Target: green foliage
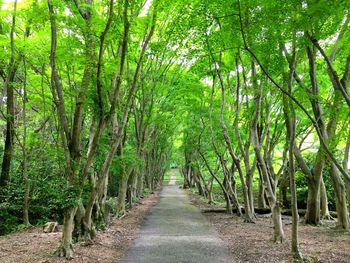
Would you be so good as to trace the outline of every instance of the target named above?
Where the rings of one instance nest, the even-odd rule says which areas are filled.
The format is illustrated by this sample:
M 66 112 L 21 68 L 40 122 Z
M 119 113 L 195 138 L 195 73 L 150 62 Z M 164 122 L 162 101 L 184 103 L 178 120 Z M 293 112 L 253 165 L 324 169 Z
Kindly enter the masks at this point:
M 0 85 L 4 86 L 10 69 L 12 17 L 16 15 L 14 54 L 17 68 L 12 85 L 15 90 L 15 145 L 11 170 L 11 184 L 5 189 L 1 189 L 0 216 L 0 234 L 8 233 L 23 227 L 22 216 L 26 182 L 29 182 L 30 220 L 32 224 L 40 224 L 50 219 L 61 222 L 64 209 L 82 203 L 86 205 L 91 194 L 92 178 L 99 179 L 117 133 L 121 142 L 108 169 L 109 180 L 107 205 L 115 212 L 118 190 L 124 177 L 131 171 L 144 180 L 145 188 L 161 181 L 171 164 L 176 163 L 179 168 L 189 167 L 201 170 L 205 182 L 212 178 L 208 168 L 215 170 L 220 158 L 225 161 L 236 181 L 236 188 L 241 189 L 242 184 L 223 133 L 223 123 L 227 128 L 227 133 L 244 175 L 249 171 L 249 166 L 255 166 L 255 155 L 251 132 L 257 127 L 259 140 L 265 163 L 271 162 L 271 178 L 277 172 L 288 157 L 283 155 L 287 138 L 284 110 L 287 99 L 270 79 L 273 79 L 284 90 L 290 89 L 291 94 L 313 118 L 329 130 L 329 145 L 337 160 L 343 159 L 349 131 L 349 108 L 330 77 L 327 62 L 310 40 L 309 34 L 315 38 L 328 56 L 333 52 L 332 65 L 338 77 L 346 76 L 349 51 L 349 5 L 347 1 L 282 1 L 248 0 L 237 1 L 215 0 L 154 1 L 147 12 L 141 0 L 129 2 L 127 17 L 130 24 L 124 70 L 120 73 L 121 55 L 124 32 L 123 1 L 116 1 L 108 29 L 108 1 L 96 1 L 91 7 L 84 5 L 93 14 L 88 24 L 73 1 L 53 0 L 58 31 L 56 65 L 62 88 L 62 105 L 59 105 L 51 77 L 52 68 L 50 64 L 51 30 L 47 1 L 19 1 L 16 14 L 12 10 L 14 5 L 0 2 Z M 310 170 L 314 167 L 320 142 L 315 130 L 302 110 L 294 104 L 296 119 L 296 142 Z M 105 121 L 88 174 L 82 177 L 92 137 L 100 120 Z M 305 208 L 308 194 L 308 180 L 297 166 L 296 179 L 299 208 Z M 323 172 L 330 208 L 335 209 L 334 190 L 328 173 L 329 167 L 325 166 Z M 151 27 L 153 14 L 158 11 L 154 34 L 142 57 L 141 51 Z M 6 128 L 6 105 L 5 90 L 2 95 L 0 126 L 3 133 Z M 305 47 L 310 47 L 315 53 L 315 79 L 310 71 L 311 66 Z M 294 78 L 289 86 L 290 60 L 294 47 L 296 56 Z M 74 135 L 78 138 L 78 153 L 70 152 L 72 145 L 69 141 Z M 214 197 L 223 202 L 222 190 L 214 181 Z M 260 179 L 256 168 L 253 177 L 253 188 L 255 197 Z M 223 167 L 219 165 L 216 174 L 219 180 L 224 180 Z M 73 121 L 79 117 L 76 110 L 81 106 L 83 119 L 78 124 Z M 59 117 L 59 111 L 63 105 L 66 115 L 63 122 Z M 88 69 L 92 69 L 87 84 L 83 82 Z M 257 98 L 261 91 L 261 108 L 257 108 Z M 4 137 L 0 142 L 1 157 L 4 150 Z M 69 172 L 73 166 L 73 178 L 68 184 Z M 316 104 L 321 106 L 321 115 L 317 116 Z M 66 120 L 68 132 L 60 130 Z M 154 189 L 147 189 L 131 202 Z M 243 201 L 242 192 L 238 190 L 238 200 Z M 110 107 L 116 97 L 115 111 Z M 77 133 L 73 123 L 82 128 Z M 103 55 L 98 62 L 99 54 L 103 50 Z M 120 81 L 117 91 L 112 90 Z M 317 87 L 313 87 L 313 81 L 317 81 Z M 100 47 L 104 37 L 104 46 Z
M 106 202 L 106 204 L 109 208 L 109 209 L 113 215 L 116 215 L 117 214 L 117 210 L 118 198 L 114 197 L 110 197 Z

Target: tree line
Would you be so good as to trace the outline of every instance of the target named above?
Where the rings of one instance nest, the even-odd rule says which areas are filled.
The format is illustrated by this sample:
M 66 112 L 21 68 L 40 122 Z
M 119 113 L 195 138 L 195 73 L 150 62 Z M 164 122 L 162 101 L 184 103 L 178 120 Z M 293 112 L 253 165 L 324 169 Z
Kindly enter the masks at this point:
M 340 2 L 312 1 L 215 1 L 198 4 L 195 27 L 196 36 L 193 41 L 195 62 L 191 68 L 204 88 L 192 93 L 193 99 L 192 112 L 188 113 L 189 119 L 185 125 L 183 150 L 185 158 L 181 171 L 185 179 L 184 187 L 197 187 L 199 193 L 212 202 L 215 183 L 221 190 L 228 214 L 235 211 L 244 218 L 244 222 L 255 222 L 256 210 L 269 208 L 272 213 L 273 239 L 277 243 L 285 240 L 281 214 L 282 208 L 289 207 L 292 213 L 292 253 L 295 258 L 302 259 L 298 238 L 298 225 L 299 219 L 297 194 L 300 178 L 306 181 L 306 212 L 304 220 L 307 224 L 319 225 L 325 219 L 331 219 L 328 199 L 334 199 L 334 208 L 337 213 L 336 223 L 339 228 L 350 229 L 349 204 L 350 196 L 349 155 L 350 142 L 349 138 L 349 99 L 350 53 L 346 43 L 350 36 L 349 25 L 349 4 Z
M 146 6 L 145 1 L 50 1 L 14 1 L 1 4 L 3 10 L 0 22 L 1 48 L 2 119 L 3 141 L 0 183 L 1 187 L 1 230 L 3 234 L 16 229 L 38 223 L 46 219 L 55 219 L 63 223 L 62 242 L 57 254 L 69 258 L 73 256 L 73 242 L 80 240 L 88 242 L 96 236 L 96 229 L 107 227 L 110 213 L 120 217 L 142 197 L 160 185 L 170 158 L 172 146 L 171 140 L 175 127 L 169 118 L 172 107 L 167 101 L 168 92 L 156 88 L 161 85 L 170 85 L 178 67 L 174 62 L 175 52 L 165 54 L 167 43 L 161 36 L 170 30 L 169 24 L 159 28 L 160 18 L 164 16 L 165 3 L 154 1 Z

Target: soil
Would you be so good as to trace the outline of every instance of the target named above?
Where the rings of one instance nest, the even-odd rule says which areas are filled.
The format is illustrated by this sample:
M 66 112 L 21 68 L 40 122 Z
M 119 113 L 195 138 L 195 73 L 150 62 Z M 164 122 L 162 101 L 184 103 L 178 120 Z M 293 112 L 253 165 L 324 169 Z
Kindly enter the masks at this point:
M 70 261 L 54 256 L 54 252 L 59 246 L 61 232 L 51 233 L 44 233 L 41 227 L 33 228 L 0 237 L 0 262 L 5 263 L 64 263 L 68 262 L 73 263 L 94 263 L 98 262 L 103 263 L 115 263 L 120 262 L 125 256 L 127 252 L 139 234 L 140 225 L 151 207 L 157 203 L 159 199 L 159 191 L 145 198 L 137 205 L 127 212 L 125 216 L 121 219 L 113 218 L 110 223 L 109 227 L 104 231 L 99 231 L 92 244 L 86 245 L 79 243 L 75 245 L 75 257 Z
M 291 217 L 283 216 L 283 220 L 285 235 L 285 242 L 276 244 L 272 242 L 273 229 L 270 215 L 259 216 L 254 224 L 250 223 L 244 223 L 242 218 L 235 215 L 230 215 L 223 213 L 211 213 L 205 212 L 204 214 L 212 225 L 216 228 L 222 238 L 229 248 L 232 254 L 232 262 L 248 262 L 252 263 L 259 262 L 293 262 L 291 255 Z M 303 256 L 311 262 L 334 262 L 341 263 L 350 262 L 350 231 L 335 229 L 335 221 L 325 221 L 322 226 L 312 226 L 306 225 L 301 222 L 299 226 L 299 234 L 300 250 Z M 192 202 L 203 210 L 214 209 L 218 207 L 206 204 L 200 197 L 189 192 Z
M 127 212 L 126 216 L 121 219 L 112 219 L 109 228 L 104 231 L 99 231 L 96 238 L 92 244 L 85 246 L 81 243 L 75 244 L 75 257 L 70 261 L 54 256 L 54 251 L 58 248 L 61 233 L 43 233 L 42 228 L 33 228 L 21 231 L 5 236 L 0 237 L 0 262 L 7 263 L 64 263 L 68 262 L 75 263 L 92 263 L 99 262 L 103 263 L 120 262 L 125 256 L 139 234 L 140 226 L 151 207 L 159 201 L 159 191 L 145 198 L 136 206 Z M 205 212 L 204 214 L 210 223 L 217 231 L 220 237 L 230 249 L 232 262 L 249 262 L 253 263 L 260 262 L 293 262 L 290 251 L 291 229 L 291 217 L 283 216 L 284 229 L 286 238 L 284 243 L 275 245 L 272 241 L 272 224 L 269 215 L 259 216 L 254 224 L 244 222 L 240 217 L 223 213 Z M 322 226 L 310 226 L 300 223 L 299 229 L 300 249 L 304 257 L 308 257 L 309 262 L 350 262 L 350 232 L 336 229 L 334 221 L 325 221 Z M 218 208 L 215 206 L 206 204 L 203 200 L 196 195 L 189 193 L 192 202 L 201 209 L 205 210 Z

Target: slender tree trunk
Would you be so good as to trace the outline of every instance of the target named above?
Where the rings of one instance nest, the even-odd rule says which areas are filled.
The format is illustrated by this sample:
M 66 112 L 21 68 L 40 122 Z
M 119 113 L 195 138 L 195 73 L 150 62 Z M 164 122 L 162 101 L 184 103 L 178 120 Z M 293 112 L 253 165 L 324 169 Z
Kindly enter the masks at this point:
M 260 209 L 264 209 L 268 208 L 268 205 L 266 204 L 265 191 L 264 185 L 263 183 L 261 174 L 260 169 L 258 169 L 259 173 L 259 185 L 258 202 L 258 208 Z
M 58 250 L 59 256 L 68 258 L 72 258 L 74 253 L 72 239 L 72 235 L 74 227 L 74 218 L 76 211 L 77 208 L 71 207 L 64 210 L 64 220 L 63 224 L 64 226 L 62 235 L 62 239 L 60 249 Z
M 332 163 L 331 164 L 330 173 L 330 177 L 331 177 L 334 189 L 336 202 L 337 218 L 337 224 L 339 228 L 348 229 L 349 229 L 350 225 L 349 212 L 348 212 L 346 196 L 345 186 L 344 182 L 340 176 L 339 172 L 336 166 Z
M 81 158 L 81 147 L 83 123 L 83 116 L 86 97 L 92 74 L 92 69 L 94 62 L 94 39 L 91 30 L 91 13 L 90 6 L 85 10 L 86 6 L 82 9 L 78 6 L 78 2 L 75 2 L 83 19 L 85 20 L 85 26 L 86 32 L 84 32 L 85 48 L 85 68 L 80 87 L 77 93 L 75 101 L 75 108 L 71 126 L 68 121 L 69 118 L 66 111 L 64 92 L 63 86 L 61 82 L 58 69 L 56 64 L 57 48 L 57 31 L 56 14 L 52 0 L 47 0 L 50 18 L 51 38 L 50 63 L 51 69 L 51 91 L 56 108 L 59 125 L 60 138 L 62 142 L 62 146 L 65 158 L 65 172 L 67 183 L 67 188 L 74 204 L 69 204 L 64 210 L 64 221 L 61 245 L 56 253 L 69 259 L 73 256 L 72 242 L 72 238 L 74 227 L 74 218 L 77 207 L 74 201 L 79 201 L 81 197 L 84 179 L 78 178 Z M 73 191 L 70 189 L 79 189 L 79 191 Z
M 215 178 L 211 177 L 209 180 L 208 187 L 208 204 L 210 204 L 214 203 L 213 192 L 213 179 Z
M 136 197 L 136 193 L 137 175 L 138 177 L 136 169 L 133 169 L 128 179 L 127 188 L 127 202 L 130 207 L 133 207 L 135 198 Z
M 349 127 L 347 140 L 344 153 L 343 162 L 343 167 L 345 171 L 349 171 L 350 169 L 349 165 L 350 149 L 350 127 Z M 347 198 L 349 206 L 348 206 L 350 210 L 350 178 L 346 177 L 345 176 L 345 181 L 347 196 Z
M 104 229 L 109 225 L 109 210 L 106 205 L 107 195 L 108 188 L 109 176 L 107 175 L 104 179 L 102 186 L 99 190 L 98 199 L 98 205 L 99 209 L 96 212 L 96 216 L 98 224 Z
M 313 178 L 308 178 L 308 190 L 307 205 L 307 209 L 305 217 L 305 223 L 308 224 L 317 225 L 321 223 L 320 218 L 320 192 L 319 190 L 320 186 L 320 182 L 314 180 L 316 179 Z
M 222 128 L 225 141 L 226 144 L 230 155 L 235 165 L 239 175 L 241 182 L 243 196 L 245 211 L 245 222 L 254 222 L 254 216 L 251 211 L 250 206 L 248 194 L 248 191 L 245 178 L 244 178 L 239 158 L 235 155 L 232 145 L 230 137 L 228 133 L 227 127 L 224 121 L 224 117 L 225 95 L 224 83 L 223 82 L 221 76 L 218 69 L 217 68 L 217 73 L 219 77 L 220 81 L 221 89 L 221 102 L 220 123 Z
M 22 100 L 23 106 L 22 112 L 23 110 L 23 137 L 22 148 L 23 164 L 23 168 L 24 190 L 23 215 L 23 224 L 27 226 L 27 227 L 30 226 L 29 217 L 29 213 L 30 191 L 30 181 L 28 175 L 28 165 L 27 144 L 27 123 L 26 110 L 27 92 L 26 85 L 27 77 L 27 73 L 25 63 L 24 64 L 25 69 L 24 70 L 25 74 L 23 89 L 23 96 Z
M 294 130 L 290 136 L 289 163 L 289 167 L 290 185 L 291 193 L 292 221 L 292 244 L 291 248 L 293 256 L 296 259 L 302 259 L 302 255 L 299 249 L 299 240 L 298 231 L 299 217 L 297 203 L 297 198 L 296 185 L 295 178 L 294 157 L 294 151 L 293 146 L 294 148 L 295 130 L 295 118 L 294 120 L 294 128 L 291 128 Z
M 298 233 L 299 217 L 297 203 L 297 196 L 295 176 L 295 171 L 294 152 L 296 132 L 296 120 L 295 111 L 293 105 L 286 96 L 283 96 L 283 107 L 285 119 L 285 123 L 287 131 L 288 159 L 288 172 L 290 183 L 291 200 L 292 216 L 292 240 L 291 249 L 294 259 L 298 260 L 302 260 L 302 255 L 299 250 L 299 238 Z M 293 80 L 293 76 L 295 71 L 296 64 L 296 60 L 295 43 L 293 43 L 292 56 L 289 65 L 290 70 L 288 76 L 288 92 L 292 93 Z
M 215 171 L 212 170 L 207 160 L 204 155 L 200 150 L 199 153 L 203 160 L 208 170 L 212 177 L 216 180 L 220 187 L 224 195 L 225 200 L 226 204 L 226 211 L 228 214 L 232 214 L 232 207 L 230 197 L 225 187 L 221 181 L 220 181 L 215 172 Z
M 265 161 L 261 152 L 261 145 L 258 132 L 258 119 L 261 114 L 261 101 L 262 91 L 258 84 L 254 82 L 254 93 L 255 111 L 253 116 L 254 120 L 252 123 L 252 138 L 254 151 L 256 156 L 257 162 L 258 167 L 261 173 L 262 182 L 266 191 L 268 202 L 272 212 L 272 219 L 274 227 L 274 231 L 273 238 L 274 242 L 282 242 L 284 239 L 284 233 L 282 225 L 281 214 L 281 208 L 277 198 L 275 190 L 273 186 L 276 184 L 269 175 L 269 173 Z M 255 64 L 252 60 L 252 75 L 255 76 Z
M 99 107 L 98 121 L 97 128 L 92 123 L 91 130 L 89 148 L 87 156 L 87 160 L 83 170 L 83 177 L 86 177 L 89 173 L 90 167 L 99 142 L 107 122 L 112 120 L 113 125 L 111 133 L 114 133 L 113 129 L 115 125 L 115 116 L 116 104 L 118 99 L 120 87 L 124 74 L 125 59 L 126 57 L 130 25 L 128 19 L 128 0 L 125 1 L 123 9 L 123 18 L 124 30 L 122 40 L 120 46 L 120 59 L 118 71 L 115 74 L 112 82 L 111 101 L 110 111 L 108 117 L 104 116 L 102 92 L 101 69 L 105 45 L 105 38 L 110 28 L 113 15 L 113 1 L 111 0 L 109 6 L 108 19 L 105 27 L 100 37 L 100 46 L 97 67 L 97 83 L 96 83 Z M 112 161 L 113 156 L 120 142 L 120 138 L 118 135 L 114 135 L 110 151 L 107 155 L 102 167 L 101 171 L 98 172 L 96 177 L 91 174 L 91 182 L 92 186 L 83 222 L 85 233 L 85 240 L 89 241 L 95 237 L 95 229 L 92 217 L 94 205 L 96 206 L 98 211 L 95 211 L 96 213 L 97 224 L 100 224 L 103 217 L 105 206 L 105 197 L 104 193 L 107 191 L 106 180 L 108 180 L 109 166 Z
M 144 189 L 144 179 L 145 177 L 143 169 L 142 169 L 139 174 L 139 177 L 137 181 L 137 196 L 139 197 L 143 197 Z
M 252 212 L 252 214 L 255 214 L 254 207 L 254 200 L 253 183 L 253 174 L 251 172 L 247 172 L 246 176 L 247 180 L 247 184 L 248 198 L 248 202 L 250 206 L 250 208 Z
M 321 178 L 320 193 L 320 210 L 321 216 L 320 214 L 321 220 L 325 219 L 327 220 L 331 219 L 331 217 L 329 211 L 328 204 L 328 200 L 326 188 L 323 178 Z
M 282 243 L 284 240 L 284 234 L 282 221 L 281 214 L 281 207 L 280 207 L 278 202 L 277 202 L 271 207 L 272 213 L 272 220 L 274 228 L 273 241 L 273 242 L 278 243 L 276 242 Z
M 14 85 L 14 81 L 17 69 L 17 65 L 15 59 L 14 38 L 16 22 L 16 18 L 17 0 L 14 0 L 14 10 L 12 18 L 12 23 L 10 36 L 11 46 L 11 52 L 7 75 L 4 85 L 4 90 L 6 90 L 6 131 L 5 144 L 0 177 L 0 187 L 6 187 L 10 179 L 10 172 L 12 159 L 13 155 L 13 151 L 15 128 L 15 104 Z
M 83 220 L 84 238 L 87 242 L 91 241 L 95 235 L 95 231 L 93 226 L 92 217 L 93 208 L 96 201 L 97 195 L 97 189 L 95 176 L 91 175 L 91 181 L 90 179 L 91 187 L 91 191 L 90 193 L 88 202 L 85 209 L 85 212 Z
M 288 171 L 284 171 L 284 175 L 283 176 L 281 181 L 280 179 L 279 189 L 280 197 L 280 203 L 282 204 L 283 208 L 291 208 L 290 205 L 289 201 L 287 197 L 288 184 L 289 186 L 290 184 L 289 176 L 287 172 Z
M 123 169 L 123 172 L 122 172 L 119 184 L 118 198 L 117 207 L 117 216 L 120 217 L 124 216 L 126 211 L 125 205 L 126 203 L 126 198 L 128 182 L 129 177 L 132 172 L 133 168 L 130 168 L 126 170 Z
M 244 160 L 246 180 L 248 198 L 248 202 L 250 209 L 252 215 L 255 216 L 254 200 L 253 185 L 253 177 L 255 166 L 255 159 L 254 161 L 253 168 L 250 164 L 250 150 L 251 140 L 252 134 L 250 130 L 249 136 L 244 145 L 243 144 L 240 131 L 239 123 L 241 104 L 240 93 L 241 85 L 239 68 L 238 57 L 235 61 L 236 69 L 236 75 L 237 79 L 236 84 L 236 114 L 234 122 L 234 128 L 236 136 L 238 143 L 238 148 L 243 156 Z
M 28 176 L 27 167 L 27 155 L 26 150 L 23 150 L 23 175 L 25 186 L 23 208 L 23 224 L 28 227 L 29 225 L 30 227 L 29 215 L 30 197 L 30 187 L 31 189 L 30 181 Z

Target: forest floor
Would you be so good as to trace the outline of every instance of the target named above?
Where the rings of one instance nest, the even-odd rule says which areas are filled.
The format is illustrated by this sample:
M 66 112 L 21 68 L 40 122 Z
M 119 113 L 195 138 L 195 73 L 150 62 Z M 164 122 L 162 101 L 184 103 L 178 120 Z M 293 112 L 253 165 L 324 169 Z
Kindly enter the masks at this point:
M 229 247 L 232 254 L 232 262 L 248 262 L 252 263 L 263 262 L 292 262 L 290 249 L 291 245 L 291 217 L 283 216 L 284 229 L 286 238 L 284 243 L 275 245 L 272 241 L 272 235 L 273 231 L 271 217 L 267 216 L 259 216 L 255 224 L 248 223 L 244 223 L 242 219 L 236 215 L 229 215 L 224 213 L 208 212 L 203 213 L 220 234 L 220 236 Z M 309 262 L 318 262 L 341 263 L 350 262 L 350 231 L 339 230 L 335 229 L 335 221 L 325 221 L 322 226 L 310 226 L 300 223 L 299 228 L 300 250 L 304 257 L 308 257 Z M 191 201 L 203 211 L 218 207 L 206 204 L 198 195 L 190 193 Z
M 99 231 L 96 238 L 93 243 L 87 246 L 81 243 L 75 244 L 75 257 L 70 261 L 54 256 L 54 251 L 58 248 L 61 235 L 61 232 L 49 233 L 43 233 L 42 227 L 37 227 L 17 232 L 4 236 L 0 236 L 0 263 L 62 263 L 66 262 L 75 263 L 94 263 L 98 262 L 102 263 L 119 262 L 124 258 L 128 250 L 138 236 L 141 223 L 151 207 L 157 203 L 159 199 L 159 190 L 144 199 L 137 205 L 127 212 L 127 214 L 121 219 L 117 219 L 113 218 L 108 228 L 104 231 Z
M 100 263 L 121 262 L 125 257 L 142 233 L 140 227 L 147 223 L 144 219 L 150 215 L 151 207 L 154 211 L 155 204 L 159 204 L 160 192 L 157 192 L 145 198 L 137 205 L 127 212 L 126 216 L 121 219 L 112 219 L 109 228 L 104 231 L 99 231 L 97 237 L 91 245 L 85 246 L 81 243 L 75 244 L 75 257 L 70 261 L 54 256 L 53 253 L 59 245 L 61 233 L 44 233 L 41 227 L 32 228 L 0 237 L 0 263 L 64 263 L 68 262 L 75 263 Z M 203 212 L 209 223 L 228 247 L 231 252 L 230 261 L 235 263 L 244 262 L 256 263 L 261 262 L 292 262 L 290 250 L 291 218 L 283 215 L 283 220 L 286 239 L 283 244 L 273 244 L 272 239 L 272 227 L 271 218 L 267 216 L 259 216 L 255 224 L 243 223 L 242 219 L 235 215 L 228 215 L 224 213 Z M 334 221 L 327 221 L 321 226 L 308 226 L 301 223 L 299 228 L 300 246 L 302 254 L 314 260 L 309 262 L 334 262 L 341 263 L 350 262 L 350 231 L 336 230 Z M 188 192 L 192 203 L 204 211 L 215 208 L 216 206 L 206 204 L 199 196 Z M 175 230 L 182 229 L 175 226 Z

